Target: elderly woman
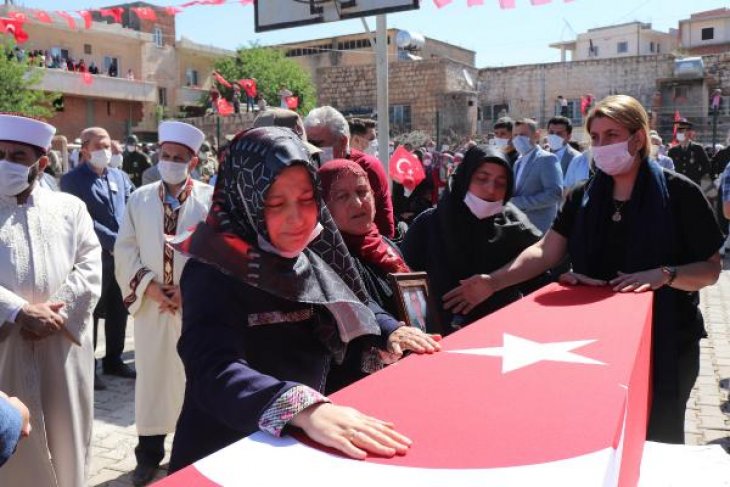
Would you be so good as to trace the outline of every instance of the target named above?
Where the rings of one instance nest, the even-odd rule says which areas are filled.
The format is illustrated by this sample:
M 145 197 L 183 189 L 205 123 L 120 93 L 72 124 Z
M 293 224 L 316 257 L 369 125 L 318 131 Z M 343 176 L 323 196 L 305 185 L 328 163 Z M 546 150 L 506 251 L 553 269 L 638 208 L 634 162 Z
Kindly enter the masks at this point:
M 183 328 L 178 349 L 185 367 L 187 380 L 185 398 L 174 441 L 170 470 L 175 471 L 258 430 L 278 436 L 288 428 L 300 428 L 314 441 L 339 450 L 352 457 L 364 458 L 368 453 L 387 456 L 406 453 L 411 442 L 388 423 L 333 404 L 322 394 L 332 359 L 342 360 L 348 341 L 370 334 L 372 343 L 395 353 L 408 349 L 419 352 L 436 350 L 425 335 L 417 337 L 409 327 L 404 327 L 371 302 L 345 246 L 316 190 L 315 172 L 304 144 L 291 129 L 267 126 L 242 133 L 232 142 L 221 170 L 209 217 L 189 238 L 177 244 L 177 249 L 192 257 L 182 274 Z
M 435 295 L 441 296 L 472 276 L 496 270 L 540 238 L 540 233 L 521 211 L 509 203 L 514 187 L 513 173 L 503 152 L 487 146 L 481 145 L 469 149 L 451 177 L 449 187 L 444 193 L 436 208 L 427 210 L 414 220 L 401 247 L 407 263 L 414 270 L 427 272 Z M 441 306 L 442 322 L 446 333 L 482 317 L 520 298 L 522 294 L 520 289 L 513 287 L 496 294 L 473 308 L 451 311 Z
M 446 306 L 455 311 L 468 311 L 501 290 L 525 280 L 553 266 L 568 254 L 574 270 L 560 278 L 566 284 L 609 285 L 617 292 L 642 292 L 654 290 L 652 362 L 652 392 L 653 400 L 648 429 L 648 440 L 682 444 L 684 437 L 684 419 L 686 403 L 699 370 L 699 339 L 705 335 L 702 316 L 698 308 L 700 289 L 717 281 L 721 267 L 719 249 L 724 241 L 712 212 L 698 186 L 682 175 L 665 170 L 650 160 L 650 140 L 647 114 L 639 102 L 628 95 L 608 96 L 596 105 L 586 119 L 586 131 L 591 135 L 593 158 L 598 171 L 587 183 L 574 189 L 569 195 L 552 227 L 539 242 L 525 250 L 513 261 L 493 273 L 475 276 L 465 281 L 446 296 Z

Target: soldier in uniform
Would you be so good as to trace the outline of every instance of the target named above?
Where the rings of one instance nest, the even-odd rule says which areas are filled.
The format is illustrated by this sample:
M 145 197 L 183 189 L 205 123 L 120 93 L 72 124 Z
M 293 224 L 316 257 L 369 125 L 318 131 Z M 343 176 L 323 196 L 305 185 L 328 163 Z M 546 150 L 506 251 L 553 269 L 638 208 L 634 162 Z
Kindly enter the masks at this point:
M 143 185 L 142 174 L 145 170 L 151 167 L 149 159 L 144 153 L 140 151 L 137 137 L 134 135 L 129 135 L 125 141 L 125 148 L 123 156 L 123 162 L 122 169 L 131 179 L 135 187 L 139 187 Z
M 684 175 L 699 185 L 703 176 L 714 177 L 710 161 L 702 146 L 692 140 L 695 134 L 692 123 L 683 118 L 675 122 L 677 129 L 676 136 L 679 144 L 673 147 L 669 150 L 668 155 L 674 162 L 676 172 Z

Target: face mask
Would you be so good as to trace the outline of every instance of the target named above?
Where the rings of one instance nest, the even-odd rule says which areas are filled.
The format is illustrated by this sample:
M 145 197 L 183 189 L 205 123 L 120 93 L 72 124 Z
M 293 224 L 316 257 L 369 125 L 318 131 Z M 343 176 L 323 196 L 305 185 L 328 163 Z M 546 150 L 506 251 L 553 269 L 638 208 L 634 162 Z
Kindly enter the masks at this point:
M 475 217 L 481 220 L 495 215 L 501 213 L 504 207 L 503 201 L 499 201 L 491 202 L 483 200 L 471 192 L 467 192 L 464 202 Z
M 622 174 L 628 171 L 631 167 L 635 157 L 629 153 L 628 146 L 629 138 L 626 141 L 604 146 L 592 146 L 593 158 L 597 167 L 605 173 L 611 176 Z
M 187 163 L 181 163 L 165 160 L 161 160 L 158 164 L 159 173 L 164 182 L 170 184 L 179 184 L 186 180 L 188 176 L 188 167 Z
M 30 185 L 29 181 L 31 168 L 25 166 L 21 164 L 15 163 L 5 160 L 0 160 L 0 194 L 6 196 L 15 196 L 26 190 Z
M 110 159 L 109 166 L 113 168 L 120 168 L 123 162 L 123 158 L 122 154 L 113 154 Z
M 378 145 L 377 140 L 372 140 L 366 148 L 364 152 L 368 154 L 373 156 L 377 156 L 378 150 Z
M 319 155 L 319 160 L 322 165 L 334 159 L 333 148 L 334 147 L 323 147 L 321 148 L 322 152 Z
M 660 146 L 652 144 L 650 152 L 650 156 L 652 159 L 656 159 L 656 158 L 659 154 Z
M 516 150 L 522 155 L 526 154 L 532 150 L 534 146 L 529 137 L 524 135 L 515 136 L 512 140 L 512 143 Z
M 509 143 L 509 139 L 503 138 L 496 138 L 496 137 L 490 141 L 491 145 L 496 146 L 494 147 L 501 148 L 506 147 Z
M 91 152 L 91 156 L 89 161 L 91 165 L 98 169 L 105 169 L 109 165 L 111 158 L 112 154 L 110 148 L 105 150 L 99 150 Z
M 128 152 L 135 152 L 136 150 L 136 146 L 134 145 L 127 145 L 126 148 Z
M 554 134 L 548 134 L 547 137 L 548 145 L 552 151 L 558 151 L 563 147 L 565 142 L 563 138 L 558 135 Z
M 686 134 L 682 132 L 678 132 L 676 135 L 676 137 L 677 141 L 682 142 L 684 142 L 686 139 Z

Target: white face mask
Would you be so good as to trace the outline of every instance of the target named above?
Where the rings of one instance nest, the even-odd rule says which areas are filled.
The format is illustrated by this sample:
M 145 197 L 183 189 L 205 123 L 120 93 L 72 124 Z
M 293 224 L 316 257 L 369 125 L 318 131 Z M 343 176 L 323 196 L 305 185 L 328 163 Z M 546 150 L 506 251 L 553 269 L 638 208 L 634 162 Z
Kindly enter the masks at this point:
M 503 201 L 499 201 L 491 202 L 483 200 L 471 192 L 469 190 L 464 198 L 464 202 L 475 217 L 481 220 L 495 215 L 501 213 L 504 207 Z
M 366 147 L 364 152 L 368 154 L 373 156 L 377 156 L 378 152 L 378 144 L 377 139 L 374 139 L 374 140 L 370 142 L 368 146 Z
M 123 162 L 123 158 L 122 154 L 113 154 L 110 159 L 109 166 L 113 168 L 117 168 L 121 167 Z
M 334 159 L 333 148 L 334 147 L 321 147 L 322 152 L 319 154 L 319 158 L 320 162 L 322 165 Z
M 529 152 L 534 148 L 534 144 L 531 142 L 530 137 L 522 135 L 518 135 L 512 139 L 512 143 L 516 150 L 522 155 L 523 155 Z
M 686 139 L 686 134 L 683 132 L 679 132 L 676 134 L 676 138 L 678 142 L 684 142 Z
M 111 158 L 112 154 L 110 149 L 105 149 L 101 150 L 92 151 L 90 155 L 91 156 L 89 162 L 91 165 L 98 169 L 105 169 L 109 165 Z
M 592 149 L 593 158 L 598 169 L 611 176 L 619 175 L 624 173 L 631 169 L 634 159 L 634 155 L 630 154 L 628 148 L 630 138 L 625 141 L 609 145 L 601 146 L 593 146 Z
M 498 148 L 502 148 L 507 146 L 509 143 L 509 139 L 504 138 L 500 138 L 494 137 L 496 138 L 491 139 L 490 144 Z
M 136 150 L 136 146 L 134 145 L 127 145 L 126 147 L 128 152 L 135 152 Z
M 659 152 L 660 146 L 653 144 L 652 144 L 650 152 L 650 156 L 652 159 L 656 159 L 659 154 Z
M 185 181 L 188 176 L 188 164 L 164 160 L 158 162 L 158 169 L 161 177 L 164 182 L 170 184 L 179 184 Z
M 0 195 L 7 196 L 15 196 L 23 192 L 30 186 L 29 177 L 31 168 L 21 164 L 12 162 L 5 160 L 0 160 Z
M 558 151 L 564 146 L 565 142 L 563 138 L 558 135 L 554 134 L 547 134 L 547 141 L 549 146 L 552 151 Z

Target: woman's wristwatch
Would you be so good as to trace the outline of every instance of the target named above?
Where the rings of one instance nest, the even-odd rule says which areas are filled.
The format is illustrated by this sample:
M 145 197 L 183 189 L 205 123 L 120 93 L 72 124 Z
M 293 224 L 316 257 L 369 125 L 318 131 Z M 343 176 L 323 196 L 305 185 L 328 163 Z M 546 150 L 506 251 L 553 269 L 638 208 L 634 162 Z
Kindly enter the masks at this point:
M 667 281 L 664 286 L 669 286 L 673 283 L 677 276 L 677 268 L 673 266 L 662 266 L 661 271 L 663 275 L 667 277 Z

